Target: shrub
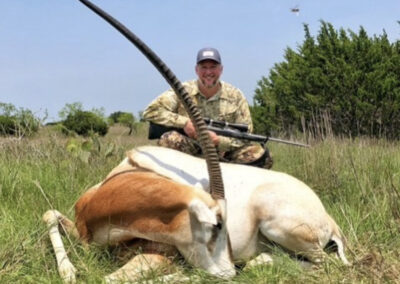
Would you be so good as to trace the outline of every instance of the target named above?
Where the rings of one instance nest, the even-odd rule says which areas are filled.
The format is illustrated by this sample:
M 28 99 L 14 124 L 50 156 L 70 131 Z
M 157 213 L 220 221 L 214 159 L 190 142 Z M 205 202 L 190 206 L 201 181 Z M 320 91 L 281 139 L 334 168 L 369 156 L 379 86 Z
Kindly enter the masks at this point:
M 108 127 L 106 123 L 103 118 L 92 112 L 79 110 L 75 112 L 68 114 L 67 118 L 63 121 L 63 125 L 67 130 L 63 130 L 64 133 L 68 133 L 67 129 L 68 130 L 73 131 L 80 135 L 87 136 L 93 132 L 103 136 L 107 133 Z
M 109 120 L 114 123 L 118 123 L 118 121 L 119 117 L 125 112 L 118 111 L 116 112 L 114 112 L 109 115 Z
M 3 135 L 13 135 L 16 131 L 16 124 L 15 117 L 11 117 L 3 115 L 0 115 L 0 134 Z
M 35 117 L 31 111 L 22 108 L 18 109 L 13 105 L 11 104 L 0 103 L 0 135 L 16 135 L 21 136 L 31 135 L 38 131 L 40 123 L 39 119 Z
M 136 124 L 136 120 L 135 116 L 131 113 L 118 111 L 113 113 L 109 116 L 109 122 L 110 120 L 112 124 L 115 123 L 119 123 L 127 127 L 129 127 L 130 130 L 128 135 L 131 135 L 132 133 L 135 129 Z

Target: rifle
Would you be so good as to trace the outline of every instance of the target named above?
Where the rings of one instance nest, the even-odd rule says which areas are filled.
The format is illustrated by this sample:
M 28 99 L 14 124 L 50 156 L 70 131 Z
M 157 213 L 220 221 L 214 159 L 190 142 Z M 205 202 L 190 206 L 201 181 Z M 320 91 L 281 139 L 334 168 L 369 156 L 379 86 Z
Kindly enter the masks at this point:
M 248 124 L 230 123 L 224 121 L 220 121 L 207 118 L 204 118 L 208 130 L 216 133 L 217 135 L 234 138 L 261 143 L 263 146 L 269 141 L 287 144 L 295 146 L 304 147 L 310 147 L 310 145 L 292 141 L 271 137 L 255 134 L 248 133 Z M 170 127 L 162 125 L 157 124 L 150 122 L 149 132 L 148 139 L 159 139 L 163 133 L 171 131 L 176 131 L 181 134 L 186 135 L 182 128 Z

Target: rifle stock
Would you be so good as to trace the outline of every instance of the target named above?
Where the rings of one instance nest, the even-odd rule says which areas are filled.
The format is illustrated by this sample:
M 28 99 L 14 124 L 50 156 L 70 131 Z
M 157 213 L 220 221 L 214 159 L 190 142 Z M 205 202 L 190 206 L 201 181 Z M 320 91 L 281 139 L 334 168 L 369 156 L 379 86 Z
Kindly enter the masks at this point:
M 148 137 L 149 140 L 158 139 L 165 133 L 171 131 L 176 131 L 181 134 L 186 135 L 182 128 L 171 127 L 157 124 L 150 122 L 149 128 Z

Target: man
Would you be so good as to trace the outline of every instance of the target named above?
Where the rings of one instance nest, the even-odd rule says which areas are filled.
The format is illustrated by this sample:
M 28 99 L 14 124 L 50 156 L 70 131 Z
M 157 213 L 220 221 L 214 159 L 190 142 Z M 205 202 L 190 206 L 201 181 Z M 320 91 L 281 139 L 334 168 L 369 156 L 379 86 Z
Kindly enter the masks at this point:
M 204 48 L 198 51 L 195 69 L 198 79 L 190 81 L 184 82 L 183 85 L 190 96 L 197 105 L 202 116 L 231 123 L 240 123 L 249 125 L 249 131 L 252 131 L 252 122 L 248 104 L 244 96 L 240 90 L 229 84 L 220 80 L 223 69 L 220 53 L 214 48 Z M 201 150 L 196 141 L 196 131 L 183 106 L 172 89 L 163 93 L 158 97 L 147 107 L 143 113 L 144 119 L 156 124 L 170 127 L 181 128 L 186 135 L 181 134 L 176 131 L 170 131 L 163 134 L 158 141 L 159 145 L 174 149 L 197 156 L 201 154 Z M 266 168 L 271 168 L 272 164 L 272 159 L 269 155 L 268 150 L 256 143 L 251 143 L 233 138 L 219 136 L 210 130 L 210 136 L 213 142 L 216 146 L 222 161 L 228 161 L 236 163 L 247 164 L 259 166 Z

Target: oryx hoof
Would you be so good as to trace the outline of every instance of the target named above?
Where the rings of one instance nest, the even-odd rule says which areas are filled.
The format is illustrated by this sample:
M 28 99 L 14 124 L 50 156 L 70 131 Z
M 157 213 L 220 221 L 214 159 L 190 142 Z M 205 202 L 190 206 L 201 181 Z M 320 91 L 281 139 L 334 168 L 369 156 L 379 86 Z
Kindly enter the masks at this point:
M 274 263 L 272 258 L 269 254 L 265 253 L 261 253 L 260 255 L 253 259 L 247 262 L 243 270 L 245 270 L 244 271 L 256 266 L 262 265 L 266 265 Z
M 76 275 L 76 270 L 72 263 L 68 260 L 63 260 L 59 266 L 58 270 L 60 275 L 63 280 L 64 283 L 76 283 L 76 278 L 75 273 Z

